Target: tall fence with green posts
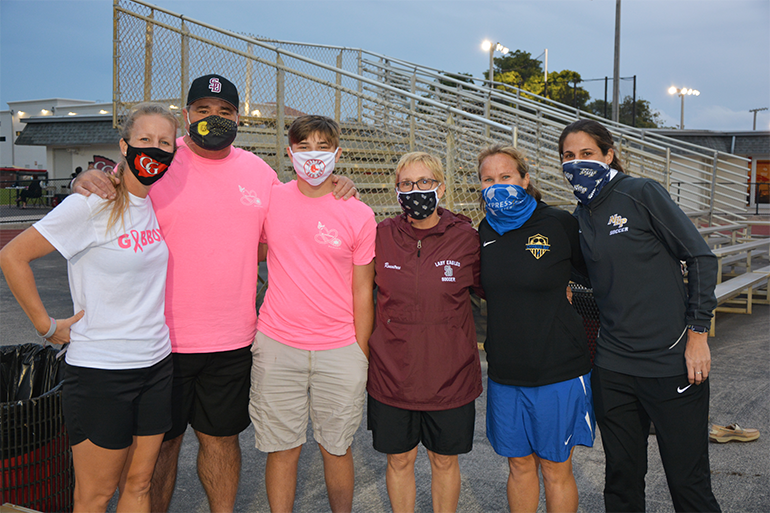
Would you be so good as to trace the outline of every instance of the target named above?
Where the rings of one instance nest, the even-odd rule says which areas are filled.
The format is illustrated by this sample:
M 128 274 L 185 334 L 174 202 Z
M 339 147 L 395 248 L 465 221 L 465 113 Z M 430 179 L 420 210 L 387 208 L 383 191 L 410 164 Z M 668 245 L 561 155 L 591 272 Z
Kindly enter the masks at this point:
M 557 144 L 562 128 L 579 118 L 595 118 L 591 114 L 500 84 L 485 82 L 480 85 L 463 82 L 442 71 L 359 49 L 272 40 L 231 32 L 137 0 L 114 0 L 114 121 L 117 126 L 133 104 L 143 101 L 158 101 L 181 110 L 192 78 L 209 73 L 221 73 L 237 85 L 241 96 L 240 126 L 235 145 L 256 153 L 275 169 L 282 181 L 294 176 L 286 153 L 288 124 L 302 114 L 320 114 L 335 118 L 341 125 L 343 157 L 337 169 L 354 180 L 364 201 L 373 208 L 379 219 L 400 212 L 393 189 L 395 165 L 402 154 L 421 149 L 443 158 L 448 191 L 443 204 L 478 221 L 483 215 L 479 207 L 476 156 L 481 147 L 493 143 L 508 143 L 524 151 L 531 166 L 529 172 L 549 203 L 567 207 L 575 201 L 562 175 Z M 747 203 L 747 160 L 597 118 L 611 130 L 625 167 L 630 174 L 652 178 L 663 183 L 683 210 L 707 224 L 742 219 Z

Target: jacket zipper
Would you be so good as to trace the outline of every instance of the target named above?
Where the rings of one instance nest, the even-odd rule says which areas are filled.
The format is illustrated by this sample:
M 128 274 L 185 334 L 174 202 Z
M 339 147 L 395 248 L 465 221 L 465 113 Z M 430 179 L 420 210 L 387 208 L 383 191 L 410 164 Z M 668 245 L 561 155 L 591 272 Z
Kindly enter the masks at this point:
M 420 257 L 422 244 L 420 239 L 417 242 L 417 255 L 418 261 L 416 267 L 416 276 L 414 282 L 415 286 L 414 297 L 419 297 L 420 286 L 420 282 L 421 266 L 419 259 Z M 420 309 L 419 302 L 416 309 L 419 311 Z

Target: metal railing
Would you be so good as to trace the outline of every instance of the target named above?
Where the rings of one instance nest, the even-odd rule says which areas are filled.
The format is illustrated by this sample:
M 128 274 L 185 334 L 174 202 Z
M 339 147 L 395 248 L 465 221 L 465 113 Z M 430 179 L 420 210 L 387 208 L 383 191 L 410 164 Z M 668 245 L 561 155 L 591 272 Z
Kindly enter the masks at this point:
M 272 40 L 227 31 L 138 0 L 114 0 L 114 122 L 116 126 L 134 103 L 150 100 L 164 102 L 176 110 L 184 106 L 190 81 L 197 76 L 215 72 L 226 76 L 238 86 L 241 96 L 241 126 L 235 144 L 261 156 L 286 181 L 294 176 L 285 151 L 287 126 L 300 114 L 323 114 L 338 120 L 342 127 L 343 158 L 337 168 L 356 182 L 364 201 L 374 209 L 379 218 L 400 212 L 393 190 L 395 164 L 403 153 L 421 149 L 441 156 L 448 181 L 444 205 L 480 221 L 476 154 L 486 144 L 504 142 L 524 150 L 531 167 L 530 173 L 548 203 L 565 206 L 575 204 L 567 182 L 562 178 L 557 139 L 565 126 L 578 118 L 597 118 L 613 132 L 621 158 L 629 173 L 661 181 L 684 210 L 703 212 L 707 222 L 738 220 L 744 215 L 747 160 L 615 123 L 501 83 L 468 83 L 439 70 L 355 48 Z

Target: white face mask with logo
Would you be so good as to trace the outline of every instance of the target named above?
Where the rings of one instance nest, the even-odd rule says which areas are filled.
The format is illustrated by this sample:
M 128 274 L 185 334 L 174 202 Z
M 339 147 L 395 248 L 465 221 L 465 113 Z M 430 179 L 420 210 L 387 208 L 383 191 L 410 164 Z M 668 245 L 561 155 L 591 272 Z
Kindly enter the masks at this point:
M 317 186 L 323 183 L 332 173 L 334 169 L 337 151 L 336 148 L 333 152 L 321 151 L 306 151 L 294 153 L 289 149 L 295 171 L 299 177 L 312 186 Z

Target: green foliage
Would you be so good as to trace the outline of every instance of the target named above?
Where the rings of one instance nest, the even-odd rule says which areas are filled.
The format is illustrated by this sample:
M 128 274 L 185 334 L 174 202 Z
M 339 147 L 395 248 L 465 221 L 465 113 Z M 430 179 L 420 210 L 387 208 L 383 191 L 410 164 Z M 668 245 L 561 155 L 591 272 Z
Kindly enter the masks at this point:
M 649 101 L 640 98 L 636 100 L 636 117 L 634 126 L 640 128 L 663 128 L 663 123 L 660 113 L 652 108 Z M 632 125 L 633 117 L 633 110 L 634 102 L 632 96 L 626 96 L 619 106 L 619 122 L 628 125 Z M 597 99 L 591 102 L 586 105 L 586 110 L 600 116 L 604 116 L 605 106 L 604 100 Z M 611 102 L 607 102 L 607 117 L 611 118 L 612 106 Z
M 531 53 L 519 50 L 517 50 L 502 57 L 494 58 L 494 73 L 496 78 L 498 73 L 503 75 L 510 72 L 515 72 L 523 84 L 533 76 L 538 75 L 543 76 L 543 70 L 541 62 L 531 57 Z M 483 76 L 488 77 L 488 70 Z M 515 85 L 519 83 L 507 82 Z
M 581 78 L 579 73 L 569 70 L 548 73 L 548 89 L 545 91 L 544 74 L 541 62 L 532 58 L 530 53 L 518 50 L 507 55 L 494 59 L 494 81 L 507 84 L 562 103 L 584 109 L 590 97 L 589 93 L 581 87 L 574 88 L 575 82 L 580 83 Z M 506 86 L 495 86 L 499 89 L 507 90 Z M 535 98 L 528 95 L 524 97 Z
M 542 102 L 543 97 L 604 117 L 605 100 L 598 99 L 591 101 L 589 92 L 579 85 L 583 80 L 578 72 L 570 70 L 552 71 L 548 73 L 548 83 L 546 88 L 542 62 L 533 58 L 530 52 L 516 50 L 504 56 L 494 58 L 493 76 L 496 83 L 494 88 L 516 94 L 516 88 L 521 89 L 521 97 Z M 652 108 L 649 101 L 640 98 L 635 101 L 636 110 L 634 127 L 642 128 L 665 128 L 660 113 Z M 455 80 L 437 79 L 437 83 L 452 89 L 463 88 L 462 83 L 474 84 L 471 73 L 446 73 L 445 76 Z M 632 96 L 625 96 L 620 105 L 619 122 L 632 125 L 633 118 L 634 102 Z M 464 103 L 464 108 L 472 110 L 476 107 L 480 114 L 483 104 Z M 432 97 L 438 88 L 434 85 L 427 97 Z M 611 118 L 611 105 L 607 105 L 607 115 Z M 484 71 L 483 76 L 488 79 L 489 71 Z

